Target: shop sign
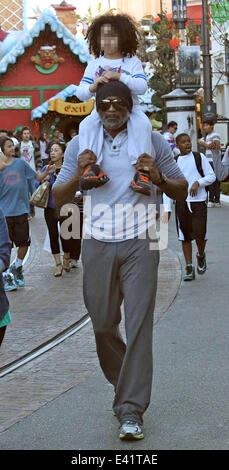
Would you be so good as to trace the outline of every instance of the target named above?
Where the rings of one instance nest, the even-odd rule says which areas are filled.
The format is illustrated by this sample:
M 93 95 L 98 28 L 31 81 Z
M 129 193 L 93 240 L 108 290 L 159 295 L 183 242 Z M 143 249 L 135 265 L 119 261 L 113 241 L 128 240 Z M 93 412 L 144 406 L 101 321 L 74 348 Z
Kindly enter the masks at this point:
M 88 100 L 88 102 L 76 103 L 65 102 L 64 100 L 60 99 L 56 99 L 54 100 L 50 100 L 49 102 L 49 106 L 48 111 L 55 111 L 61 114 L 72 115 L 72 116 L 81 115 L 86 115 L 90 114 L 94 107 L 95 100 Z

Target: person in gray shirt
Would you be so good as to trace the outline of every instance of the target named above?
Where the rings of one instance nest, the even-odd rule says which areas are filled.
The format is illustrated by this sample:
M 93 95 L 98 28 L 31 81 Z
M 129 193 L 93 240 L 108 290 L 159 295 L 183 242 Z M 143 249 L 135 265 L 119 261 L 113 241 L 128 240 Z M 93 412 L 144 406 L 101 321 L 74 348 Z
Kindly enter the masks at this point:
M 151 246 L 155 224 L 156 186 L 173 199 L 184 200 L 187 196 L 187 182 L 174 160 L 169 145 L 159 133 L 152 131 L 152 146 L 151 155 L 143 154 L 135 161 L 130 161 L 128 155 L 128 139 L 127 122 L 131 108 L 132 98 L 128 87 L 122 83 L 123 90 L 116 86 L 116 81 L 110 81 L 100 87 L 96 94 L 96 105 L 104 130 L 103 150 L 98 162 L 102 171 L 108 175 L 110 179 L 106 184 L 88 191 L 84 207 L 84 222 L 82 256 L 83 270 L 84 300 L 93 324 L 98 356 L 104 375 L 114 387 L 115 396 L 112 410 L 120 422 L 120 439 L 129 439 L 138 440 L 143 438 L 143 415 L 150 402 L 152 379 L 152 343 L 153 317 L 157 285 L 157 278 L 159 259 L 159 249 Z M 79 185 L 80 178 L 86 166 L 96 162 L 96 155 L 90 150 L 85 150 L 79 155 L 79 137 L 75 136 L 70 142 L 65 153 L 64 163 L 53 188 L 53 196 L 56 205 L 60 207 L 72 200 Z M 136 171 L 148 171 L 152 186 L 150 196 L 135 192 L 128 186 Z M 119 329 L 121 318 L 121 305 L 124 300 L 126 344 L 122 338 Z M 144 134 L 138 137 L 144 140 Z
M 214 147 L 213 146 L 212 154 L 213 164 L 214 170 L 218 180 L 221 181 L 229 181 L 229 144 L 226 148 L 223 158 L 222 160 L 221 157 L 221 152 Z

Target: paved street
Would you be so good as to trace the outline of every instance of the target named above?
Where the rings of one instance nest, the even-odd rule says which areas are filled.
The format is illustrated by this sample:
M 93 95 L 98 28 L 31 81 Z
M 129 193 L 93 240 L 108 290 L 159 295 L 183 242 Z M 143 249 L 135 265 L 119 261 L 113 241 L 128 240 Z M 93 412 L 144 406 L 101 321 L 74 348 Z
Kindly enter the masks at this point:
M 70 273 L 64 273 L 60 279 L 53 276 L 54 266 L 52 255 L 42 249 L 46 233 L 46 227 L 43 217 L 43 211 L 36 209 L 36 216 L 30 223 L 32 241 L 30 254 L 25 266 L 25 272 L 26 288 L 15 291 L 8 294 L 11 308 L 12 322 L 9 326 L 0 353 L 0 368 L 21 357 L 53 337 L 78 320 L 87 313 L 84 305 L 82 293 L 82 264 L 76 269 L 72 269 Z M 10 399 L 3 406 L 1 414 L 0 432 L 38 408 L 78 383 L 93 372 L 98 366 L 92 327 L 90 324 L 62 345 L 14 373 L 1 379 L 1 384 Z M 161 256 L 159 279 L 159 286 L 156 305 L 155 320 L 155 325 L 174 299 L 180 284 L 180 262 L 169 248 Z M 165 286 L 170 284 L 170 288 L 166 293 Z M 2 403 L 4 399 L 2 394 Z
M 113 390 L 101 373 L 96 354 L 92 328 L 90 322 L 86 327 L 54 349 L 15 372 L 1 379 L 1 418 L 0 425 L 2 449 L 102 449 L 228 449 L 229 443 L 228 402 L 229 362 L 228 341 L 229 337 L 228 324 L 228 228 L 229 206 L 220 208 L 209 210 L 207 257 L 208 269 L 205 275 L 190 283 L 180 283 L 183 261 L 180 244 L 177 240 L 173 217 L 169 226 L 169 249 L 161 253 L 160 271 L 155 320 L 154 343 L 154 373 L 152 401 L 144 420 L 145 439 L 138 443 L 124 443 L 119 441 L 117 421 L 111 414 Z M 42 211 L 37 211 L 36 217 L 31 223 L 33 241 L 30 256 L 25 268 L 26 288 L 10 294 L 10 300 L 13 320 L 8 330 L 0 354 L 0 367 L 34 348 L 74 322 L 86 313 L 82 298 L 82 267 L 64 274 L 63 278 L 54 279 L 52 257 L 41 249 L 46 231 L 42 217 Z

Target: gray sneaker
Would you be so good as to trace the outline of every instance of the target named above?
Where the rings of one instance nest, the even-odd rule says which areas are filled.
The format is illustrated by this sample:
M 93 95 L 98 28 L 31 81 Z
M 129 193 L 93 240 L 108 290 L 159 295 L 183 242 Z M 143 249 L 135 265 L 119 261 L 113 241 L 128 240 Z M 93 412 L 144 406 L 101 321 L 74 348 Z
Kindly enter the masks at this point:
M 183 278 L 183 281 L 191 281 L 195 279 L 195 269 L 192 265 L 188 264 L 185 269 L 186 273 Z
M 14 281 L 14 278 L 12 274 L 6 274 L 8 275 L 4 275 L 3 279 L 4 283 L 4 288 L 6 292 L 13 291 L 17 290 L 17 286 Z
M 198 274 L 204 274 L 207 268 L 206 260 L 206 256 L 205 253 L 201 256 L 197 254 L 196 253 L 197 263 L 197 270 Z
M 15 284 L 19 287 L 24 287 L 25 285 L 24 277 L 23 274 L 23 270 L 22 266 L 21 266 L 17 268 L 16 267 L 14 263 L 10 266 L 10 271 L 12 274 L 13 275 Z
M 143 432 L 141 427 L 137 422 L 130 420 L 126 420 L 128 421 L 123 422 L 120 428 L 120 433 L 119 435 L 120 439 L 125 440 L 139 440 L 144 438 Z

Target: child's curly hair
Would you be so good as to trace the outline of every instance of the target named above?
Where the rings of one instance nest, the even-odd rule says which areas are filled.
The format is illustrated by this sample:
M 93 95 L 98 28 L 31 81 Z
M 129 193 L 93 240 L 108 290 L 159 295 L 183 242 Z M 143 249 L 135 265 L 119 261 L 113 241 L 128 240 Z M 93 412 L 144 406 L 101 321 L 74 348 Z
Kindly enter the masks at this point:
M 100 39 L 100 35 L 101 27 L 105 24 L 110 24 L 114 28 L 118 35 L 119 41 L 119 49 L 123 57 L 127 56 L 131 57 L 136 54 L 136 52 L 140 38 L 141 37 L 138 25 L 134 18 L 133 18 L 127 14 L 118 14 L 116 15 L 112 12 L 108 12 L 108 13 L 101 15 L 95 17 L 92 21 L 89 27 L 87 32 L 86 39 L 88 39 L 90 53 L 94 54 L 96 58 L 105 53 L 101 50 Z

